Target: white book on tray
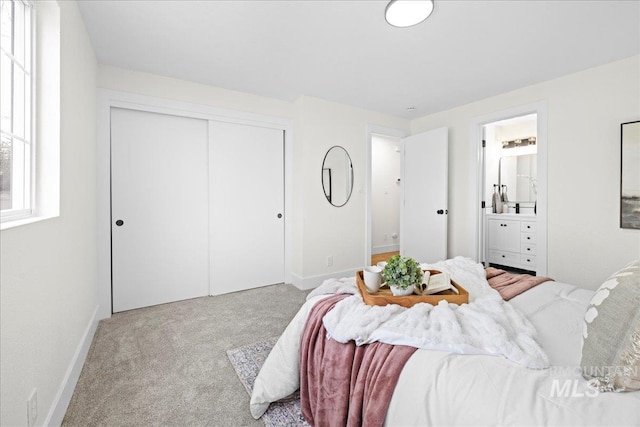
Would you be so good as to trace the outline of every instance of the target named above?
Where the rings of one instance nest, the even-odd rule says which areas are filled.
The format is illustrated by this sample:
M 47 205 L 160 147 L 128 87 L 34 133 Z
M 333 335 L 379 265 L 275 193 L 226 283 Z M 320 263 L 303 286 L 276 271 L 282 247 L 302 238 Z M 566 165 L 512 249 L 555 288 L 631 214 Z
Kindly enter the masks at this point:
M 429 295 L 444 291 L 450 289 L 454 292 L 458 293 L 456 288 L 452 284 L 448 273 L 442 272 L 443 273 L 433 274 L 429 275 L 428 279 L 428 283 L 426 288 L 422 294 L 425 295 Z

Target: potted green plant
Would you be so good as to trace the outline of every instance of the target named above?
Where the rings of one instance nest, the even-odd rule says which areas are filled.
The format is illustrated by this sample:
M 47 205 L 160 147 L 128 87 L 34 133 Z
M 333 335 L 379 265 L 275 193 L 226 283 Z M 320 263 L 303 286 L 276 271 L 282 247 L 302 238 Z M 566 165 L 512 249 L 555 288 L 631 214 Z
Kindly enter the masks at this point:
M 383 280 L 388 284 L 394 296 L 401 296 L 413 294 L 415 285 L 421 282 L 423 275 L 420 265 L 413 259 L 409 257 L 403 257 L 399 255 L 393 255 L 388 261 L 383 271 L 382 276 Z

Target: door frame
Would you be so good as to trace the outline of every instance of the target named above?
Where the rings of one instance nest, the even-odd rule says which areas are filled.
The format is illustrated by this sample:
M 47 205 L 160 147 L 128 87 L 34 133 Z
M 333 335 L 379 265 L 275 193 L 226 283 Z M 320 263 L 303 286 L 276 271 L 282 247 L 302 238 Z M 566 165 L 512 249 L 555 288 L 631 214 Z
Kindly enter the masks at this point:
M 97 89 L 97 157 L 96 161 L 97 205 L 97 243 L 98 319 L 110 318 L 112 313 L 111 228 L 111 165 L 110 142 L 110 112 L 113 107 L 217 121 L 264 127 L 282 130 L 284 134 L 284 265 L 284 283 L 292 283 L 293 229 L 291 220 L 293 211 L 292 201 L 293 197 L 293 121 L 289 119 L 239 111 L 180 101 L 106 89 Z
M 475 188 L 469 215 L 471 223 L 468 228 L 472 231 L 472 245 L 471 252 L 477 261 L 483 261 L 479 258 L 483 252 L 484 234 L 484 213 L 480 203 L 485 199 L 483 182 L 484 178 L 484 168 L 482 152 L 483 126 L 498 121 L 531 114 L 537 114 L 537 134 L 536 138 L 538 175 L 537 184 L 537 229 L 536 233 L 537 245 L 537 256 L 536 275 L 547 276 L 548 260 L 548 237 L 547 224 L 548 196 L 547 191 L 548 177 L 547 158 L 548 136 L 548 108 L 546 100 L 534 103 L 513 107 L 474 118 L 470 122 L 469 132 L 470 166 L 471 170 L 469 188 Z
M 372 138 L 374 134 L 384 136 L 395 138 L 405 138 L 410 136 L 410 132 L 406 130 L 391 128 L 367 124 L 366 129 L 365 160 L 365 228 L 364 232 L 365 238 L 365 256 L 363 265 L 367 266 L 371 264 L 372 248 L 373 239 L 372 232 L 372 228 L 373 224 L 372 219 L 373 202 L 372 191 Z

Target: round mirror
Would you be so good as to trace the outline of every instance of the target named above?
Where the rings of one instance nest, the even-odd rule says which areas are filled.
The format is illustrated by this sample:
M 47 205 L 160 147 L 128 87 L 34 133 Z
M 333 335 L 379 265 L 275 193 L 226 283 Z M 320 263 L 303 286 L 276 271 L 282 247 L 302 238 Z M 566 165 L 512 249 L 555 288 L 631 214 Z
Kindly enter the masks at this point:
M 344 206 L 348 201 L 351 195 L 353 186 L 353 169 L 351 159 L 347 151 L 342 146 L 333 146 L 327 152 L 324 158 L 322 168 L 322 184 L 325 196 L 332 205 L 338 207 Z

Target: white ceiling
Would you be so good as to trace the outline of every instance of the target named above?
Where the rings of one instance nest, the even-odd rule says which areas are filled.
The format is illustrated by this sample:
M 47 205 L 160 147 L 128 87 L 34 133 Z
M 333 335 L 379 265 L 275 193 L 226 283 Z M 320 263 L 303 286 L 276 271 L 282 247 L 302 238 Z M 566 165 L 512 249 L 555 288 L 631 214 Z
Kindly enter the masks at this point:
M 640 53 L 640 1 L 548 0 L 514 1 L 436 0 L 434 13 L 422 24 L 405 29 L 392 27 L 383 20 L 386 1 L 293 1 L 184 1 L 80 0 L 80 8 L 99 62 L 122 67 L 290 101 L 304 94 L 406 118 L 413 118 L 446 109 Z

